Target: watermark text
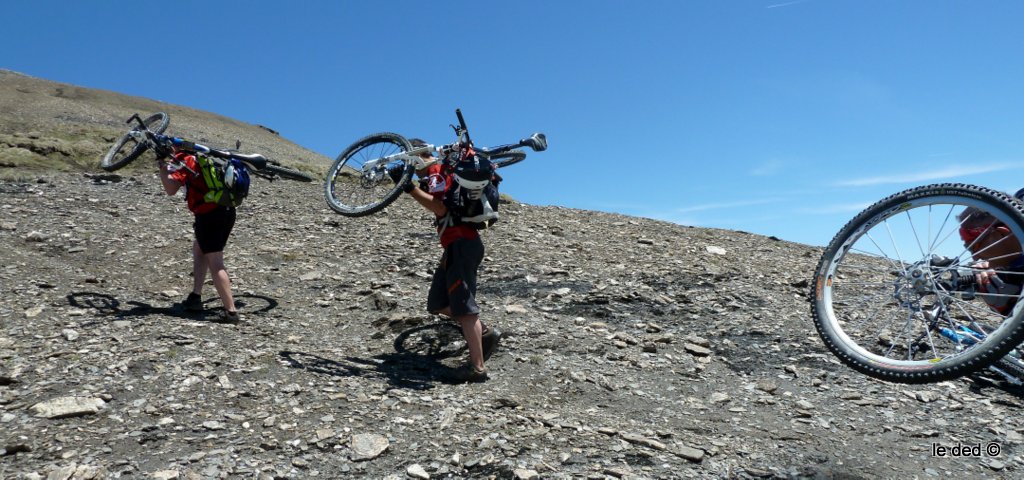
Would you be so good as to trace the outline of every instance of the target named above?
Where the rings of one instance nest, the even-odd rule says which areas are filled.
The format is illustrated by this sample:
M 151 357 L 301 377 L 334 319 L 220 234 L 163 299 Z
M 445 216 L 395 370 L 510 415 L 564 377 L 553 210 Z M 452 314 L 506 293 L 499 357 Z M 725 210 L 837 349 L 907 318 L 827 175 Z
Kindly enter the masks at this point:
M 998 457 L 1001 452 L 1001 444 L 994 442 L 969 444 L 959 443 L 946 445 L 937 443 L 932 443 L 932 457 Z

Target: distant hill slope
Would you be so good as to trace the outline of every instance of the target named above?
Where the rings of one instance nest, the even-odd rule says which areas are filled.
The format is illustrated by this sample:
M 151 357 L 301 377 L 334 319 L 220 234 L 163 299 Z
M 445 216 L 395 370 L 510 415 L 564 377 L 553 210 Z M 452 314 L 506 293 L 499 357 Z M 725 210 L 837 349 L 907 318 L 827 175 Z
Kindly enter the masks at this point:
M 332 159 L 306 149 L 282 137 L 267 127 L 248 124 L 212 113 L 108 91 L 87 88 L 36 78 L 0 68 L 0 177 L 13 178 L 42 170 L 76 171 L 97 170 L 100 157 L 109 149 L 113 141 L 126 130 L 125 120 L 134 113 L 146 115 L 159 111 L 167 112 L 171 118 L 169 133 L 213 146 L 232 147 L 236 139 L 242 141 L 242 149 L 247 152 L 256 152 L 311 173 L 323 175 Z M 140 161 L 128 168 L 146 168 L 150 163 Z

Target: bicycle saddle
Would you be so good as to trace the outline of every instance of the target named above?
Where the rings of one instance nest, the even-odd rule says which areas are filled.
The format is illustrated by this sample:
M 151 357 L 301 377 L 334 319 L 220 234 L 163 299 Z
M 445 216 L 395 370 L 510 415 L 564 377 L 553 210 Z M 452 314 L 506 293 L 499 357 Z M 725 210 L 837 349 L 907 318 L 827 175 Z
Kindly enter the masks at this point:
M 267 163 L 267 159 L 263 155 L 259 154 L 243 154 L 231 152 L 230 155 L 233 158 L 252 164 L 257 170 L 265 168 Z

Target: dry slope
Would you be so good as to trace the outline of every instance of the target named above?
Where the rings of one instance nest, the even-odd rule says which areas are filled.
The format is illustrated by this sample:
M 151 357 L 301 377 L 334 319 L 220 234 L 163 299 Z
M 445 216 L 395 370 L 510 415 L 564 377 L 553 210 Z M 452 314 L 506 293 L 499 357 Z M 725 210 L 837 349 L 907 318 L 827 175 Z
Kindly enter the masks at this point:
M 181 136 L 215 147 L 233 147 L 236 140 L 241 140 L 245 151 L 261 153 L 284 164 L 322 175 L 331 160 L 284 139 L 268 127 L 248 124 L 211 113 L 142 98 L 39 79 L 0 68 L 0 178 L 26 177 L 26 170 L 41 171 L 87 171 L 96 169 L 101 156 L 126 129 L 125 120 L 135 112 L 144 116 L 162 110 L 172 117 L 168 133 Z M 129 170 L 150 167 L 149 162 L 137 162 Z
M 446 375 L 464 356 L 457 332 L 423 311 L 428 279 L 439 253 L 425 214 L 404 197 L 385 212 L 366 219 L 345 219 L 325 208 L 318 184 L 256 181 L 226 254 L 246 321 L 238 327 L 213 323 L 215 299 L 206 314 L 190 315 L 173 306 L 190 287 L 190 219 L 182 199 L 163 196 L 154 174 L 141 169 L 122 177 L 76 173 L 47 173 L 0 183 L 0 477 L 5 478 L 488 478 L 838 478 L 1017 477 L 1022 466 L 1021 392 L 977 379 L 910 387 L 872 381 L 837 364 L 811 329 L 805 293 L 819 249 L 739 232 L 693 228 L 610 214 L 508 203 L 498 227 L 486 233 L 480 292 L 485 321 L 508 332 L 500 351 L 489 363 L 494 379 L 479 385 L 452 384 Z M 977 457 L 936 456 L 934 446 L 999 446 Z M 82 141 L 103 142 L 83 119 L 52 123 L 52 132 L 82 128 Z M 114 116 L 99 99 L 79 102 L 85 117 Z M 265 148 L 298 148 L 271 136 Z

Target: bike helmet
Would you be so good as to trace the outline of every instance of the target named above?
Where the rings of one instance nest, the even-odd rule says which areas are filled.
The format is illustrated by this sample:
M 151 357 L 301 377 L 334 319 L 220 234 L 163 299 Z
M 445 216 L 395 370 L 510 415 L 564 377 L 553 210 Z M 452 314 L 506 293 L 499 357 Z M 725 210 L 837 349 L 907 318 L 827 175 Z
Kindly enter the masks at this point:
M 490 183 L 494 173 L 495 169 L 490 161 L 479 156 L 475 156 L 471 159 L 468 159 L 460 162 L 455 166 L 453 174 L 456 182 L 462 187 L 471 191 L 480 191 Z

